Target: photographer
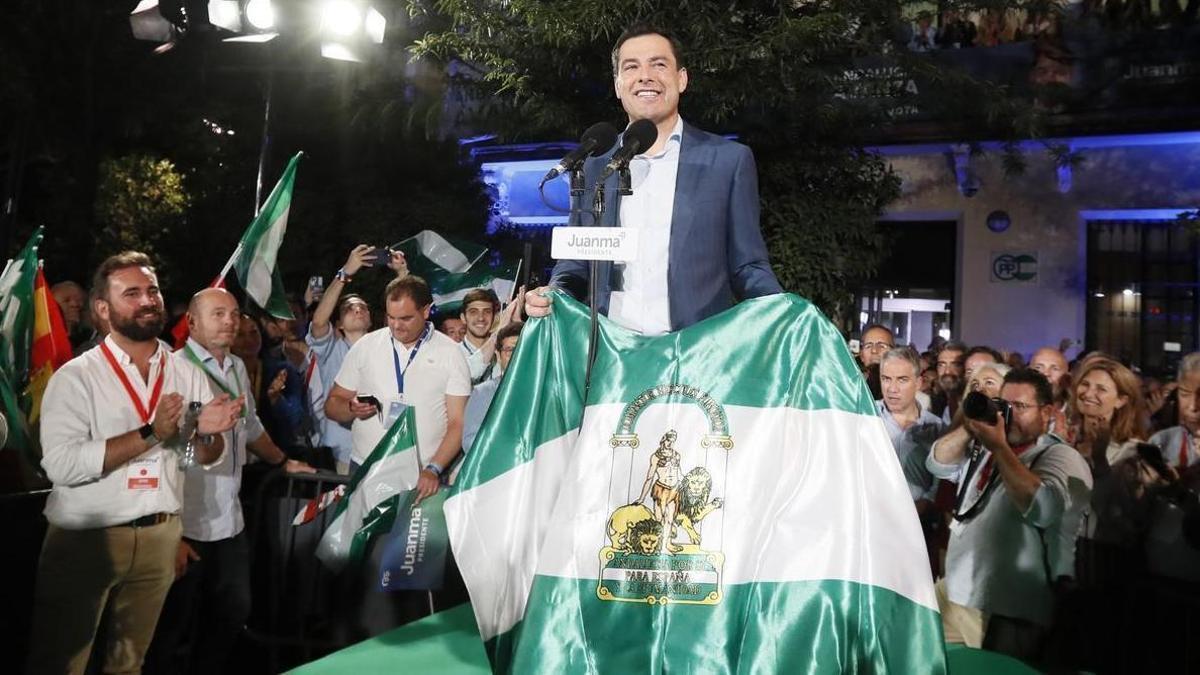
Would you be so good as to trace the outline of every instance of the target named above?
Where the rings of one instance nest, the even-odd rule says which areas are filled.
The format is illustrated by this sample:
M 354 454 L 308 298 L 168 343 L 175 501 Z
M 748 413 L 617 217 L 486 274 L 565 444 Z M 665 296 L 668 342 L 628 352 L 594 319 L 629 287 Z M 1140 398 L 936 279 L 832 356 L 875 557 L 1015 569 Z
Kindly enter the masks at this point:
M 1006 375 L 999 400 L 976 394 L 964 401 L 967 423 L 935 442 L 926 466 L 933 475 L 957 482 L 957 496 L 946 562 L 946 577 L 939 582 L 939 600 L 980 611 L 982 647 L 1026 660 L 1037 660 L 1052 620 L 1055 601 L 1054 585 L 1060 578 L 1073 576 L 1075 535 L 1091 489 L 1091 474 L 1078 452 L 1047 431 L 1054 414 L 1052 387 L 1043 375 L 1028 369 L 1017 369 Z M 964 613 L 946 605 L 942 609 L 944 623 Z M 947 633 L 961 632 L 961 626 L 947 625 Z M 964 641 L 971 645 L 970 635 L 963 635 Z

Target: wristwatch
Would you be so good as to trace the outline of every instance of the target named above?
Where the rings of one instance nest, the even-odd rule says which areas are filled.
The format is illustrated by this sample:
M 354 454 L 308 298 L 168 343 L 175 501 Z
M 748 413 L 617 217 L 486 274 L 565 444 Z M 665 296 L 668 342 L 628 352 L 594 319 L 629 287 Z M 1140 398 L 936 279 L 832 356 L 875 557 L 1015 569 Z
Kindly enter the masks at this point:
M 345 272 L 344 268 L 339 268 L 335 274 L 334 273 L 334 278 L 344 284 L 349 284 L 352 279 L 352 276 Z
M 425 466 L 423 470 L 429 471 L 435 475 L 435 477 L 440 478 L 443 472 L 443 469 L 434 463 L 431 462 Z
M 149 447 L 151 447 L 158 444 L 162 440 L 157 437 L 151 424 L 145 424 L 137 430 L 138 431 L 140 438 L 147 441 Z

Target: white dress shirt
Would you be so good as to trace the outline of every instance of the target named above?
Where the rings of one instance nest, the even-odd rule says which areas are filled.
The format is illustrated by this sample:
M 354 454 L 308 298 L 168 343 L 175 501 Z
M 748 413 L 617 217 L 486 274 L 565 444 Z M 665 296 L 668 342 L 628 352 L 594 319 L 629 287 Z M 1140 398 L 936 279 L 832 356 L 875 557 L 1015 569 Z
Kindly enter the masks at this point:
M 65 529 L 88 529 L 123 524 L 146 515 L 179 512 L 182 502 L 183 480 L 178 469 L 178 452 L 159 443 L 132 460 L 106 473 L 103 468 L 107 440 L 145 425 L 134 404 L 99 346 L 68 362 L 53 375 L 42 399 L 41 422 L 42 465 L 53 485 L 44 513 L 50 523 Z M 104 341 L 144 407 L 148 402 L 161 372 L 163 381 L 160 398 L 174 392 L 183 396 L 185 409 L 191 401 L 206 403 L 214 397 L 205 374 L 181 354 L 173 354 L 162 341 L 149 363 L 149 379 L 144 380 L 129 355 L 118 347 L 110 334 Z M 148 410 L 152 421 L 155 410 Z
M 470 343 L 470 339 L 464 336 L 463 340 L 458 343 L 466 359 L 472 384 L 477 385 L 488 379 L 496 377 L 495 369 L 490 361 L 485 360 L 481 349 Z
M 210 466 L 210 471 L 189 471 L 186 475 L 182 515 L 183 536 L 198 541 L 216 541 L 236 536 L 244 527 L 244 519 L 239 497 L 243 469 L 247 456 L 246 443 L 257 440 L 265 431 L 256 413 L 254 400 L 251 394 L 246 399 L 244 415 L 239 418 L 233 429 L 223 434 L 225 452 L 221 461 Z M 195 340 L 189 338 L 184 350 L 190 350 L 208 376 L 214 394 L 225 393 L 235 397 L 250 391 L 249 376 L 243 361 L 239 357 L 227 353 L 222 363 L 218 364 L 216 358 Z
M 654 156 L 636 155 L 629 164 L 633 194 L 621 197 L 619 210 L 621 226 L 639 230 L 637 259 L 624 265 L 622 290 L 611 292 L 608 316 L 624 327 L 649 335 L 662 335 L 671 331 L 668 283 L 669 252 L 673 209 L 683 125 L 680 116 L 662 152 Z

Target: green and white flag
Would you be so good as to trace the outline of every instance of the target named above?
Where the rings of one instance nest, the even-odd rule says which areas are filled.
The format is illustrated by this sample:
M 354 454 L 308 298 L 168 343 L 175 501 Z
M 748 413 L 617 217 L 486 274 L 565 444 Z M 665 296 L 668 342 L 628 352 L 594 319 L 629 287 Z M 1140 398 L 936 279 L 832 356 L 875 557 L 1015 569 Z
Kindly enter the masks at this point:
M 0 368 L 8 377 L 8 384 L 15 389 L 22 389 L 29 374 L 33 337 L 34 311 L 33 294 L 38 265 L 38 249 L 43 237 L 43 227 L 39 226 L 16 257 L 7 261 L 0 275 Z
M 404 252 L 410 271 L 415 274 L 427 278 L 442 274 L 450 274 L 467 272 L 481 259 L 488 249 L 476 243 L 455 239 L 447 238 L 431 230 L 423 230 L 415 235 L 398 243 L 392 247 Z
M 583 400 L 589 321 L 585 306 L 559 293 L 551 316 L 531 320 L 445 508 L 455 557 L 470 593 L 477 620 L 495 672 L 598 673 L 697 672 L 944 673 L 942 632 L 921 530 L 905 479 L 869 392 L 840 335 L 814 306 L 791 294 L 754 299 L 682 331 L 658 337 L 641 337 L 602 318 L 589 399 Z
M 456 313 L 463 297 L 472 290 L 481 288 L 493 290 L 501 302 L 507 302 L 513 291 L 517 272 L 517 264 L 502 263 L 494 266 L 484 259 L 488 249 L 483 246 L 461 240 L 446 238 L 430 230 L 424 230 L 414 236 L 400 242 L 392 247 L 404 253 L 410 272 L 425 279 L 432 290 L 435 305 L 441 313 Z
M 322 536 L 315 554 L 330 570 L 338 571 L 362 560 L 368 545 L 374 537 L 390 532 L 404 498 L 414 486 L 419 472 L 416 445 L 416 431 L 414 411 L 410 406 L 400 415 L 351 479 L 344 496 L 337 504 L 331 523 Z
M 293 318 L 283 287 L 282 280 L 278 270 L 278 252 L 286 232 L 297 165 L 304 153 L 298 152 L 289 162 L 282 176 L 268 197 L 263 207 L 242 236 L 233 256 L 233 267 L 244 290 L 256 305 L 278 318 Z

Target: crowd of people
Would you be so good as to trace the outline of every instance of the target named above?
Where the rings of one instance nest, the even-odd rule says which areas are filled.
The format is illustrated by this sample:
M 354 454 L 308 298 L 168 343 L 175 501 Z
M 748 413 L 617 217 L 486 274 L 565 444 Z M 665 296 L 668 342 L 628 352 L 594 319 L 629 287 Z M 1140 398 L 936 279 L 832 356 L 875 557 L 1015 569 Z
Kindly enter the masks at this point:
M 1200 432 L 1200 352 L 1182 357 L 1172 383 L 1140 376 L 1108 354 L 1090 351 L 1070 362 L 1060 347 L 1039 348 L 1027 362 L 1022 355 L 948 340 L 921 354 L 911 347 L 896 347 L 890 329 L 876 324 L 864 329 L 858 356 L 923 525 L 947 640 L 1003 652 L 1039 665 L 1079 668 L 1096 672 L 1134 672 L 1150 652 L 1161 666 L 1195 665 L 1185 650 L 1157 649 L 1197 606 L 1194 592 L 1200 579 L 1200 468 L 1197 436 Z
M 1185 28 L 1195 25 L 1200 15 L 1200 0 L 1083 0 L 1079 2 L 1062 2 L 1048 0 L 1041 3 L 1033 3 L 1021 9 L 990 8 L 967 12 L 955 7 L 947 7 L 936 20 L 932 12 L 920 11 L 907 30 L 904 41 L 911 51 L 924 52 L 939 49 L 957 49 L 975 47 L 991 47 L 1011 43 L 1059 40 L 1066 23 L 1085 23 L 1110 32 L 1137 31 L 1171 28 Z
M 103 659 L 105 672 L 210 673 L 225 669 L 251 609 L 250 550 L 241 500 L 247 464 L 299 473 L 325 469 L 349 475 L 366 459 L 397 416 L 410 406 L 416 411 L 419 462 L 404 479 L 426 497 L 443 486 L 480 427 L 521 332 L 521 294 L 504 308 L 492 290 L 471 290 L 456 310 L 435 315 L 429 284 L 409 273 L 402 253 L 390 253 L 381 323 L 367 299 L 348 290 L 378 260 L 371 246 L 356 246 L 327 287 L 315 286 L 291 308 L 295 318 L 281 319 L 245 307 L 224 287 L 198 291 L 186 306 L 187 340 L 176 350 L 168 344 L 182 336 L 170 325 L 151 259 L 131 251 L 108 258 L 97 270 L 90 292 L 72 281 L 51 287 L 78 356 L 56 372 L 41 404 L 42 468 L 53 487 L 45 511 L 49 524 L 37 574 L 29 672 L 82 672 L 90 660 Z M 96 628 L 105 616 L 104 644 L 93 648 Z

